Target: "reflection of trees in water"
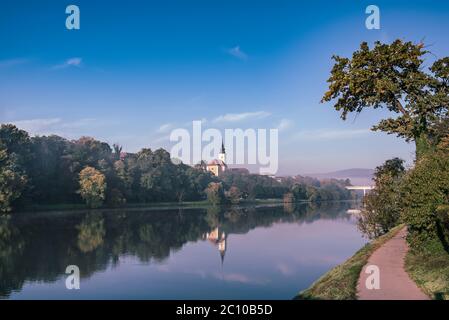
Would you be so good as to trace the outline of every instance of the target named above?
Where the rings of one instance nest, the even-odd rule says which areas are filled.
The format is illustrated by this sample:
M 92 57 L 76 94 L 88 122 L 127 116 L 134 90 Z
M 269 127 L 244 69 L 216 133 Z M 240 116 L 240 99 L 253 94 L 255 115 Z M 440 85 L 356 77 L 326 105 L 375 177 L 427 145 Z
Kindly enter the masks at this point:
M 16 273 L 15 266 L 16 268 L 15 261 L 22 255 L 25 246 L 22 238 L 19 233 L 19 231 L 15 226 L 11 225 L 9 216 L 0 216 L 0 297 L 2 297 L 3 292 L 9 292 L 14 289 L 22 287 L 25 279 Z
M 223 209 L 218 206 L 212 206 L 207 209 L 205 219 L 210 228 L 212 228 L 217 227 L 220 221 L 220 214 L 222 213 Z
M 81 224 L 76 227 L 79 231 L 78 238 L 78 248 L 84 253 L 90 252 L 94 250 L 98 247 L 103 244 L 105 234 L 104 221 L 100 212 L 88 213 L 81 223 Z
M 283 204 L 283 208 L 286 213 L 294 213 L 297 204 L 293 202 L 284 202 Z
M 294 209 L 285 211 L 283 207 L 241 207 L 175 210 L 151 211 L 139 210 L 106 212 L 108 211 L 95 211 L 83 213 L 20 215 L 5 219 L 0 219 L 0 296 L 8 296 L 12 290 L 19 290 L 25 281 L 41 281 L 48 282 L 55 281 L 64 274 L 66 266 L 73 264 L 78 265 L 83 279 L 118 262 L 121 255 L 133 256 L 143 262 L 148 263 L 161 261 L 190 241 L 201 241 L 204 234 L 219 226 L 229 234 L 236 233 L 243 234 L 259 226 L 267 227 L 279 222 L 294 223 L 308 223 L 318 219 L 334 219 L 346 211 L 348 205 L 344 203 L 328 205 L 324 204 L 318 205 L 302 204 L 296 205 Z

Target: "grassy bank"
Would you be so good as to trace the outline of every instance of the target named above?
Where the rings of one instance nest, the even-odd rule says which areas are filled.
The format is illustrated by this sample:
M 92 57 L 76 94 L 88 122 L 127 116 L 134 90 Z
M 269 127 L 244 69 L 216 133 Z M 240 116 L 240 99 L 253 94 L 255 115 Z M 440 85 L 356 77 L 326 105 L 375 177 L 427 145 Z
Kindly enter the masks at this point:
M 442 245 L 439 241 L 434 241 L 428 243 L 418 250 L 410 250 L 406 256 L 405 267 L 410 276 L 425 293 L 431 298 L 439 300 L 449 300 L 449 254 L 444 249 Z
M 201 201 L 172 202 L 135 203 L 131 203 L 127 204 L 122 207 L 113 207 L 103 206 L 97 209 L 103 210 L 108 209 L 120 210 L 121 209 L 137 209 L 141 208 L 156 209 L 185 208 L 206 208 L 212 205 L 206 200 Z M 52 204 L 50 205 L 34 205 L 26 207 L 17 212 L 31 212 L 54 211 L 86 210 L 90 209 L 84 204 Z M 255 205 L 281 204 L 283 203 L 282 199 L 256 199 L 252 200 L 244 200 L 239 203 L 238 206 Z
M 389 233 L 388 233 L 374 240 L 370 243 L 366 245 L 344 263 L 334 268 L 327 273 L 310 286 L 311 287 L 299 293 L 294 299 L 315 300 L 352 300 L 357 298 L 357 284 L 361 270 L 366 263 L 373 252 L 396 234 L 403 226 L 403 225 L 393 228 Z

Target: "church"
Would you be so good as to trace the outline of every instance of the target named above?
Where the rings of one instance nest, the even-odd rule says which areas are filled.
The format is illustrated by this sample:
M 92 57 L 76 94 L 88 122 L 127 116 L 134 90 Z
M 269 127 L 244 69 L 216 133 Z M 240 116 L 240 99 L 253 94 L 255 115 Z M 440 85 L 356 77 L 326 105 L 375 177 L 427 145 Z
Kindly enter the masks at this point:
M 206 166 L 206 170 L 210 172 L 216 176 L 220 176 L 221 174 L 227 170 L 226 159 L 226 155 L 223 140 L 221 150 L 219 154 L 219 159 L 214 159 L 208 162 Z

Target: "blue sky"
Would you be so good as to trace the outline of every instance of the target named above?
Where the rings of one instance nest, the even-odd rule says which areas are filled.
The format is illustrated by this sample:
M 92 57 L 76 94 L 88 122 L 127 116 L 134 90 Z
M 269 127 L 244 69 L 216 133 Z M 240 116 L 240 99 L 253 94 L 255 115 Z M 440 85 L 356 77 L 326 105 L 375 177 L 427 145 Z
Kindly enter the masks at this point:
M 428 60 L 449 55 L 449 3 L 445 1 L 297 1 L 139 1 L 131 0 L 119 3 L 115 1 L 8 1 L 0 3 L 0 123 L 13 122 L 35 134 L 57 133 L 68 138 L 90 135 L 111 143 L 118 142 L 128 151 L 136 151 L 143 147 L 171 147 L 168 138 L 171 128 L 188 127 L 192 120 L 204 120 L 204 127 L 227 128 L 280 128 L 280 174 L 323 172 L 354 167 L 373 168 L 389 158 L 399 156 L 411 161 L 415 147 L 393 136 L 369 132 L 369 128 L 388 113 L 379 110 L 364 112 L 343 122 L 329 104 L 319 104 L 332 64 L 332 54 L 348 56 L 364 41 L 372 42 L 378 40 L 389 42 L 397 38 L 415 41 L 425 40 L 434 54 Z M 65 28 L 65 7 L 70 4 L 78 5 L 81 12 L 81 30 L 70 31 Z M 365 8 L 370 4 L 378 5 L 381 11 L 381 30 L 365 29 Z

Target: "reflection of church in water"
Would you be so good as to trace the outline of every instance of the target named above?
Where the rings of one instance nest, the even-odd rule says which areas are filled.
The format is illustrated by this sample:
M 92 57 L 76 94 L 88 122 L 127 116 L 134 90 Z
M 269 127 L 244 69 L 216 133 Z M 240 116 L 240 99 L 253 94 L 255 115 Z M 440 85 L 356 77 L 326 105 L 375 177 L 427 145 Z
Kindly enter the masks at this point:
M 203 239 L 207 239 L 210 242 L 215 246 L 216 246 L 220 254 L 222 264 L 223 264 L 226 251 L 226 243 L 227 235 L 223 230 L 218 227 L 217 227 L 211 231 L 203 235 Z

